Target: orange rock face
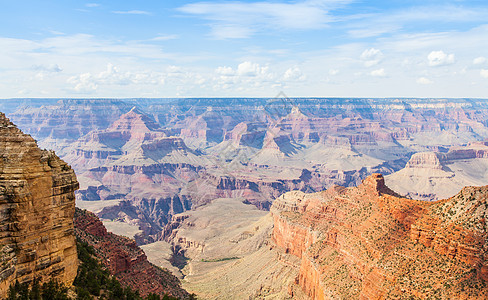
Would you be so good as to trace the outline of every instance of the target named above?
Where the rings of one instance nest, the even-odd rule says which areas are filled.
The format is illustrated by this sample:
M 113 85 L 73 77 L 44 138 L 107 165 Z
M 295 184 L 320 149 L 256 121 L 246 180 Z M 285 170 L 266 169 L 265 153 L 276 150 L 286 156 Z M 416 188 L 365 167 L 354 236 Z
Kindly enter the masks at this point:
M 76 237 L 94 247 L 97 257 L 102 265 L 103 265 L 120 281 L 123 286 L 129 286 L 133 289 L 140 291 L 141 295 L 145 296 L 152 292 L 161 295 L 168 294 L 183 299 L 189 298 L 189 294 L 182 288 L 178 279 L 170 273 L 159 268 L 151 264 L 148 260 L 143 250 L 139 248 L 134 240 L 107 232 L 103 224 L 93 213 L 79 209 L 76 210 L 74 222 Z
M 0 298 L 5 297 L 10 284 L 16 281 L 23 282 L 29 282 L 38 277 L 42 283 L 48 281 L 52 278 L 69 285 L 73 282 L 77 272 L 78 261 L 77 256 L 75 238 L 73 231 L 73 218 L 75 207 L 75 200 L 74 191 L 79 187 L 73 170 L 52 152 L 39 149 L 35 141 L 31 136 L 24 134 L 6 118 L 4 114 L 0 113 L 0 251 Z
M 488 212 L 488 187 L 466 187 L 457 195 L 449 199 L 432 202 L 425 202 L 402 198 L 385 186 L 383 177 L 379 174 L 374 174 L 363 181 L 361 185 L 355 188 L 334 187 L 324 192 L 309 194 L 290 192 L 275 200 L 271 209 L 275 222 L 273 237 L 275 243 L 285 251 L 301 258 L 300 272 L 295 282 L 310 298 L 317 299 L 343 298 L 366 299 L 390 299 L 410 297 L 452 299 L 486 299 L 488 295 L 487 281 L 488 277 L 486 216 Z

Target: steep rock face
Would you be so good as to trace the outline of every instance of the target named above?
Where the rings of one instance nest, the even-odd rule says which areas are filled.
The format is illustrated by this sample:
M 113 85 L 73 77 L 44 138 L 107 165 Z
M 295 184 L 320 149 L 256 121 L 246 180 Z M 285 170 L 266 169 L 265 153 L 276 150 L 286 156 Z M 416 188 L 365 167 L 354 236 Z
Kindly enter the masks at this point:
M 39 149 L 35 141 L 31 136 L 24 134 L 6 118 L 4 114 L 0 112 L 0 223 L 2 228 L 0 238 L 0 298 L 5 296 L 9 286 L 17 280 L 21 282 L 29 282 L 38 277 L 43 283 L 53 278 L 70 285 L 76 276 L 78 263 L 75 240 L 73 232 L 73 218 L 75 206 L 75 200 L 74 191 L 79 187 L 73 170 L 52 152 Z
M 413 155 L 406 165 L 406 168 L 418 168 L 435 169 L 442 170 L 443 168 L 439 158 L 440 156 L 442 160 L 442 154 L 433 152 L 426 152 L 422 153 L 417 153 Z
M 488 187 L 468 187 L 452 198 L 435 202 L 424 202 L 401 198 L 387 187 L 382 176 L 376 173 L 364 180 L 362 185 L 355 188 L 334 187 L 324 192 L 309 194 L 294 192 L 288 193 L 275 200 L 271 209 L 274 219 L 273 239 L 280 248 L 301 258 L 298 275 L 295 282 L 312 299 L 346 298 L 377 299 L 408 297 L 433 298 L 481 299 L 488 296 L 487 274 L 488 256 L 486 223 Z
M 180 298 L 188 298 L 189 294 L 182 288 L 179 280 L 168 272 L 160 269 L 150 263 L 142 249 L 139 248 L 134 241 L 108 232 L 99 219 L 92 213 L 84 210 L 76 209 L 74 222 L 76 236 L 95 248 L 99 261 L 125 286 L 129 286 L 140 291 L 143 296 L 151 293 L 155 293 L 161 295 L 168 294 Z

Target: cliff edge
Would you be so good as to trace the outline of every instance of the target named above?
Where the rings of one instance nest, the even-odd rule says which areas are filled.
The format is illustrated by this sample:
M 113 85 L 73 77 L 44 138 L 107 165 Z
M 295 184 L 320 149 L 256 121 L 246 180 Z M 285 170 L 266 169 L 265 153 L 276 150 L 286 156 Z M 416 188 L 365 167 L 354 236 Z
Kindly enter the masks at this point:
M 488 239 L 486 223 L 488 212 L 488 187 L 466 187 L 454 197 L 433 202 L 418 201 L 399 197 L 384 184 L 383 175 L 373 174 L 357 187 L 347 188 L 337 186 L 322 192 L 311 194 L 299 192 L 289 192 L 276 199 L 271 209 L 274 220 L 273 241 L 284 251 L 300 258 L 299 274 L 289 289 L 291 296 L 306 293 L 311 299 L 401 299 L 410 297 L 425 299 L 486 299 L 488 295 Z
M 75 239 L 73 228 L 73 218 L 75 210 L 75 198 L 74 191 L 79 187 L 74 171 L 51 151 L 39 149 L 35 140 L 29 135 L 23 133 L 0 112 L 0 273 L 0 298 L 4 298 L 10 285 L 17 280 L 21 283 L 30 282 L 35 278 L 39 279 L 41 283 L 54 279 L 69 286 L 76 277 L 78 262 Z
M 96 256 L 100 263 L 109 270 L 110 274 L 115 276 L 125 288 L 128 286 L 135 290 L 139 290 L 142 296 L 146 296 L 151 293 L 163 296 L 167 294 L 180 299 L 186 299 L 191 296 L 182 288 L 179 280 L 168 271 L 157 267 L 149 262 L 143 250 L 139 248 L 134 240 L 108 232 L 97 216 L 91 212 L 77 208 L 75 214 L 75 233 L 78 239 L 86 243 L 95 249 Z

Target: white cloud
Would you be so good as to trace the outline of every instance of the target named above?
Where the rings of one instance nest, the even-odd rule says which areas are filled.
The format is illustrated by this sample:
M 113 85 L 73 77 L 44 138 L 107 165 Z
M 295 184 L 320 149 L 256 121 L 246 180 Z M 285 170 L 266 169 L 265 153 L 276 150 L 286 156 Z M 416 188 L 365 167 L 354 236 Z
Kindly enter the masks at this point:
M 50 33 L 54 35 L 65 35 L 65 33 L 60 31 L 53 30 L 49 30 Z
M 478 58 L 473 59 L 473 63 L 474 65 L 478 65 L 485 64 L 487 61 L 488 60 L 484 57 L 476 57 Z
M 85 5 L 85 6 L 91 8 L 98 7 L 101 5 L 97 3 L 88 3 L 86 4 Z
M 256 31 L 249 27 L 245 27 L 237 25 L 212 25 L 212 34 L 214 38 L 219 39 L 232 39 L 247 38 L 251 36 L 251 35 Z
M 488 9 L 484 7 L 477 7 L 465 5 L 451 5 L 447 2 L 440 5 L 429 5 L 427 0 L 425 5 L 405 7 L 400 7 L 396 10 L 386 10 L 386 13 L 371 13 L 359 14 L 343 17 L 343 21 L 347 22 L 348 33 L 354 38 L 364 38 L 384 35 L 389 34 L 393 34 L 412 24 L 429 22 L 435 26 L 436 22 L 456 24 L 458 22 L 478 22 L 485 23 L 488 16 Z
M 360 56 L 360 58 L 364 63 L 365 67 L 370 67 L 378 64 L 381 60 L 383 56 L 383 53 L 379 50 L 374 48 L 370 48 L 365 50 L 364 50 Z
M 283 76 L 283 79 L 286 81 L 302 81 L 306 80 L 306 77 L 298 67 L 294 67 L 286 70 Z
M 488 69 L 484 69 L 480 70 L 480 75 L 485 78 L 488 78 Z
M 425 77 L 421 77 L 419 78 L 415 81 L 419 84 L 424 85 L 432 84 L 434 82 L 429 79 Z
M 334 76 L 338 74 L 339 74 L 340 71 L 336 69 L 330 69 L 329 71 L 329 75 Z
M 222 66 L 224 67 L 219 67 L 214 71 L 218 74 L 226 76 L 231 76 L 235 75 L 235 71 L 230 67 Z
M 164 41 L 177 39 L 180 37 L 177 35 L 174 34 L 170 35 L 160 35 L 155 37 L 151 39 L 149 40 L 151 41 Z
M 261 74 L 265 74 L 268 70 L 268 67 L 261 67 L 258 63 L 254 63 L 247 61 L 238 65 L 237 72 L 238 75 L 245 76 L 257 76 Z
M 112 11 L 112 13 L 117 14 L 124 14 L 141 15 L 152 15 L 152 13 L 146 11 L 138 10 L 131 10 L 127 11 Z
M 67 81 L 69 83 L 74 84 L 73 90 L 76 92 L 83 93 L 89 93 L 93 92 L 97 89 L 98 85 L 94 82 L 93 77 L 90 73 L 83 73 L 78 76 L 74 76 L 69 78 Z
M 73 84 L 73 90 L 80 93 L 87 93 L 95 91 L 101 86 L 126 86 L 134 84 L 153 84 L 151 85 L 164 83 L 167 78 L 173 74 L 178 73 L 177 69 L 170 67 L 167 68 L 166 76 L 160 73 L 158 74 L 150 71 L 144 72 L 121 72 L 119 68 L 110 63 L 106 65 L 106 69 L 97 74 L 93 74 L 89 72 L 83 73 L 79 75 L 68 78 L 67 83 Z
M 212 87 L 214 91 L 232 91 L 241 93 L 245 91 L 256 90 L 271 91 L 275 92 L 276 88 L 282 85 L 281 80 L 292 82 L 300 81 L 305 79 L 305 75 L 303 75 L 298 67 L 293 67 L 284 72 L 282 76 L 280 76 L 275 72 L 271 71 L 268 65 L 263 66 L 256 62 L 246 61 L 239 64 L 235 69 L 227 66 L 222 66 L 215 69 L 213 73 L 207 76 L 207 82 L 212 83 Z
M 201 17 L 212 22 L 210 25 L 212 30 L 212 35 L 217 38 L 245 38 L 249 37 L 257 31 L 266 29 L 281 30 L 285 29 L 292 30 L 317 29 L 322 28 L 334 20 L 329 13 L 332 9 L 336 8 L 351 2 L 353 0 L 330 0 L 326 1 L 299 1 L 286 3 L 272 2 L 242 2 L 238 1 L 228 2 L 198 2 L 184 5 L 178 9 L 181 12 Z
M 445 52 L 441 51 L 433 51 L 428 55 L 427 59 L 428 57 L 429 66 L 440 66 L 453 64 L 455 62 L 455 58 L 454 54 L 446 54 Z
M 385 77 L 386 75 L 385 69 L 383 68 L 375 70 L 373 70 L 370 74 L 371 76 L 378 77 Z

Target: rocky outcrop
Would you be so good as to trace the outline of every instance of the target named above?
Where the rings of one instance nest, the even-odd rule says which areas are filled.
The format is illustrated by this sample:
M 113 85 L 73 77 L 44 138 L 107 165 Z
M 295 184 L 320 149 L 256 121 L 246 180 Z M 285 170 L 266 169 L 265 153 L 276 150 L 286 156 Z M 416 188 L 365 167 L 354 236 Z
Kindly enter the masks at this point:
M 70 286 L 76 276 L 78 263 L 75 240 L 73 232 L 73 218 L 75 207 L 75 198 L 74 191 L 79 187 L 74 171 L 51 151 L 40 150 L 32 137 L 23 133 L 0 112 L 0 225 L 2 229 L 0 236 L 0 297 L 5 297 L 9 286 L 16 281 L 23 282 L 30 282 L 37 277 L 42 283 L 54 279 Z
M 452 147 L 446 152 L 425 152 L 413 154 L 403 169 L 387 176 L 386 177 L 388 184 L 398 192 L 415 199 L 422 200 L 436 200 L 453 196 L 463 187 L 467 185 L 475 185 L 482 186 L 488 184 L 488 149 L 487 142 L 472 142 L 465 146 L 458 146 Z
M 312 299 L 346 298 L 375 299 L 415 297 L 422 298 L 436 298 L 479 299 L 488 297 L 487 275 L 488 250 L 486 226 L 488 187 L 467 187 L 454 197 L 434 202 L 424 202 L 399 197 L 385 185 L 382 175 L 374 174 L 366 179 L 356 188 L 335 187 L 323 192 L 312 194 L 290 192 L 275 200 L 271 209 L 274 219 L 273 240 L 283 251 L 301 258 L 298 275 L 295 282 Z M 297 289 L 290 287 L 291 294 Z
M 433 169 L 442 170 L 443 168 L 441 161 L 444 158 L 442 153 L 430 152 L 424 152 L 422 153 L 418 153 L 414 154 L 406 164 L 406 168 L 420 168 Z
M 139 290 L 141 295 L 145 296 L 150 293 L 154 293 L 162 296 L 166 294 L 183 299 L 188 298 L 189 294 L 182 288 L 178 279 L 167 271 L 150 264 L 143 250 L 137 246 L 136 241 L 107 232 L 101 221 L 92 213 L 85 210 L 76 209 L 74 222 L 76 237 L 94 247 L 98 261 L 104 266 L 120 281 L 123 286 L 128 286 L 135 290 Z

